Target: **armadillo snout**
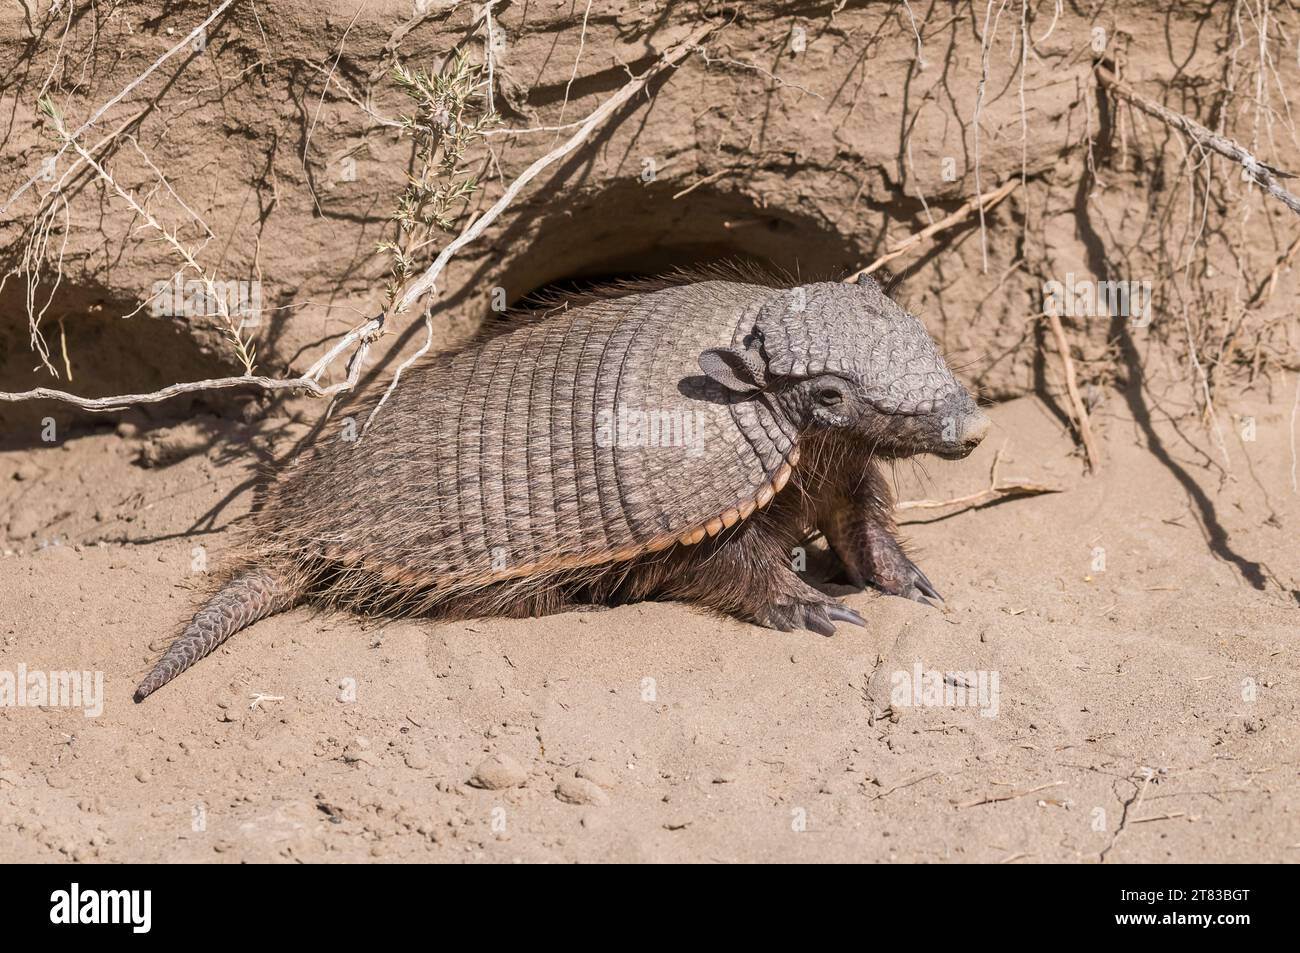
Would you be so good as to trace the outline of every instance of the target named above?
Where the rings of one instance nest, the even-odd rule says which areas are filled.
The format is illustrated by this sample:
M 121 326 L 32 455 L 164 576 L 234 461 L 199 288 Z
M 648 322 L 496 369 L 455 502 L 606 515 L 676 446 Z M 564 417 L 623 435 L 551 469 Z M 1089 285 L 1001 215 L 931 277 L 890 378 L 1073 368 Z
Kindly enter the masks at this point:
M 969 452 L 979 445 L 986 436 L 990 428 L 991 422 L 987 415 L 976 409 L 964 419 L 962 427 L 960 440 L 963 447 Z
M 991 426 L 989 417 L 972 405 L 948 417 L 945 425 L 943 446 L 936 451 L 940 456 L 951 459 L 959 459 L 968 455 L 983 441 Z

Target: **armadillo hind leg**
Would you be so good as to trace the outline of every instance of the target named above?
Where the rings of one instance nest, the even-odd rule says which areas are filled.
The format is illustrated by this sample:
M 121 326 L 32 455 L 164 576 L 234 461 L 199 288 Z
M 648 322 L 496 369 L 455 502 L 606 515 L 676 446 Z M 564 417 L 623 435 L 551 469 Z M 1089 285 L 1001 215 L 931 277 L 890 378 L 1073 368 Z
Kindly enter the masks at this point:
M 298 600 L 298 592 L 286 582 L 284 576 L 276 571 L 258 568 L 236 575 L 201 608 L 136 689 L 134 699 L 138 703 L 207 655 L 238 631 L 262 618 L 289 608 Z

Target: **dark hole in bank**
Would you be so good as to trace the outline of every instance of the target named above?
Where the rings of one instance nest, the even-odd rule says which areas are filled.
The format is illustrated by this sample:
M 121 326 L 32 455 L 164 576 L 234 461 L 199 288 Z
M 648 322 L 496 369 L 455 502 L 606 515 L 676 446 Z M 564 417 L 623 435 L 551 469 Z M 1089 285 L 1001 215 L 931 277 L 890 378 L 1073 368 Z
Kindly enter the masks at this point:
M 621 182 L 599 193 L 550 202 L 536 230 L 508 265 L 507 304 L 512 307 L 527 306 L 540 298 L 579 293 L 620 280 L 657 277 L 679 269 L 690 269 L 722 262 L 740 262 L 807 280 L 837 278 L 858 266 L 862 250 L 849 237 L 808 216 L 773 205 L 761 208 L 743 194 L 702 188 L 674 200 L 680 185 Z

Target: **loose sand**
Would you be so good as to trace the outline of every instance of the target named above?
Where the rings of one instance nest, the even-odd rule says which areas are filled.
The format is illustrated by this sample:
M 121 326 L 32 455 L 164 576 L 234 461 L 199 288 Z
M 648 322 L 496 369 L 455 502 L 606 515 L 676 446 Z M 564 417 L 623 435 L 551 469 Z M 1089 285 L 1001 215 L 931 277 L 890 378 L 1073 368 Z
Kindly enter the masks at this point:
M 0 523 L 10 535 L 0 569 L 0 670 L 102 670 L 106 696 L 100 717 L 58 708 L 0 707 L 0 858 L 16 861 L 449 861 L 1282 861 L 1300 857 L 1297 769 L 1297 494 L 1293 491 L 1287 403 L 1232 406 L 1255 421 L 1256 441 L 1239 440 L 1240 422 L 1224 417 L 1233 478 L 1206 464 L 1219 453 L 1193 426 L 1154 425 L 1159 453 L 1120 395 L 1110 394 L 1097 412 L 1107 466 L 1100 478 L 1085 477 L 1062 424 L 1033 398 L 994 407 L 995 432 L 969 461 L 897 468 L 903 497 L 953 498 L 985 487 L 994 453 L 1005 446 L 1002 475 L 1059 484 L 1065 491 L 957 513 L 909 511 L 906 529 L 921 565 L 949 600 L 942 611 L 871 593 L 846 594 L 870 627 L 842 627 L 835 637 L 773 632 L 664 603 L 532 620 L 378 624 L 301 608 L 256 624 L 141 706 L 130 701 L 134 684 L 198 602 L 205 578 L 193 570 L 196 545 L 216 568 L 232 521 L 249 506 L 258 448 L 284 448 L 296 428 L 283 418 L 250 425 L 208 419 L 164 433 L 101 430 L 43 449 L 0 454 Z M 998 682 L 988 706 L 890 706 L 894 682 L 916 666 Z

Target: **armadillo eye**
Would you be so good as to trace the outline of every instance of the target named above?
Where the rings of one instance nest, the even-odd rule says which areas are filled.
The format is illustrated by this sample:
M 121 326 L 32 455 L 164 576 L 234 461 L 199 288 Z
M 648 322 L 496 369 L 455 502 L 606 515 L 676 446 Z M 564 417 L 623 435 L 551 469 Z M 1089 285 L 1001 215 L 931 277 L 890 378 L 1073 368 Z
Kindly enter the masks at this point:
M 843 394 L 838 388 L 832 387 L 827 387 L 820 390 L 817 396 L 819 403 L 824 406 L 830 407 L 839 405 L 843 399 Z

